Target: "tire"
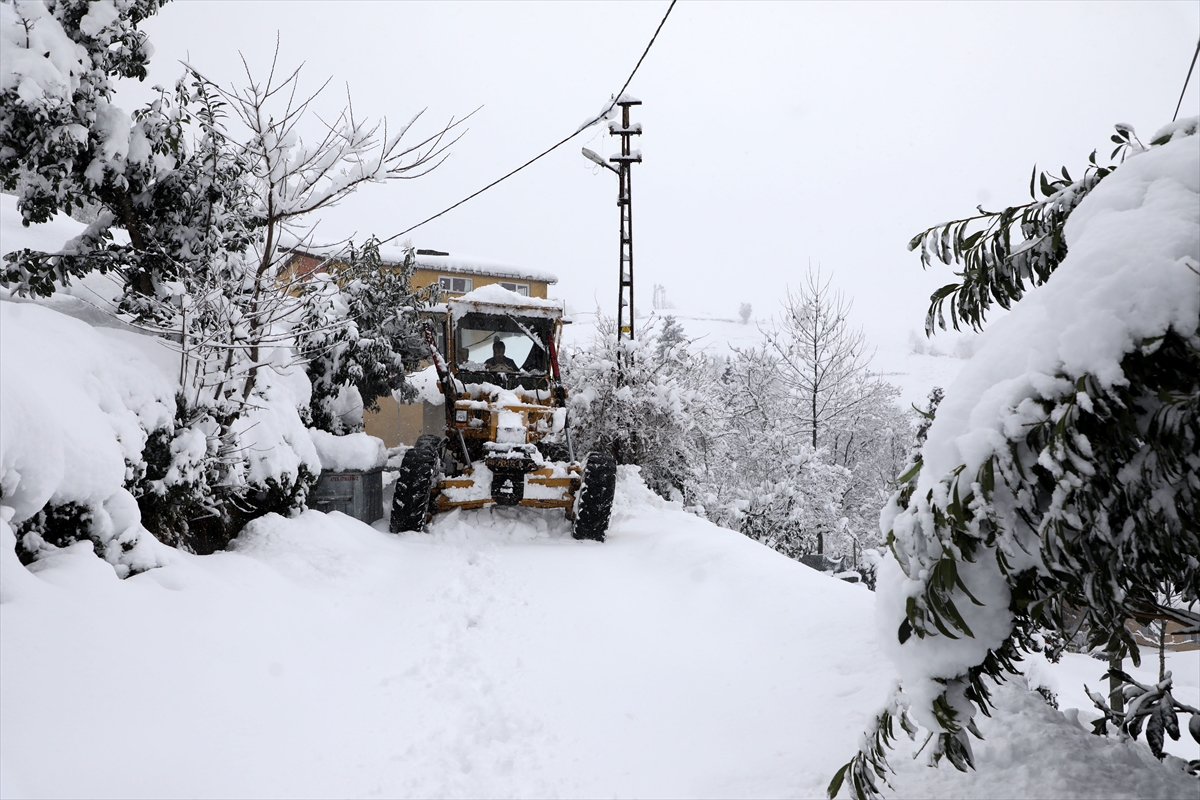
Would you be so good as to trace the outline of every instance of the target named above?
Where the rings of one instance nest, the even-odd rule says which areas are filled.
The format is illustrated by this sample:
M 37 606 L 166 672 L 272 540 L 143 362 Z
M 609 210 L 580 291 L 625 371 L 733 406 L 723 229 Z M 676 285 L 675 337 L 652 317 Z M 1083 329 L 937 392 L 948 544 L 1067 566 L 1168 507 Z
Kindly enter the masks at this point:
M 568 447 L 564 443 L 542 441 L 537 443 L 537 447 L 545 460 L 552 462 L 570 462 L 570 455 Z
M 588 539 L 603 542 L 608 528 L 615 491 L 616 475 L 616 463 L 612 456 L 603 453 L 593 452 L 588 454 L 584 465 L 582 482 L 576 504 L 576 512 L 573 535 L 575 539 Z
M 440 452 L 443 440 L 443 437 L 431 434 L 422 434 L 417 439 L 413 447 L 415 449 L 426 449 L 430 450 L 436 454 Z
M 391 533 L 424 530 L 427 520 L 433 482 L 436 474 L 438 458 L 435 450 L 422 447 L 414 447 L 405 453 L 396 479 L 389 527 Z

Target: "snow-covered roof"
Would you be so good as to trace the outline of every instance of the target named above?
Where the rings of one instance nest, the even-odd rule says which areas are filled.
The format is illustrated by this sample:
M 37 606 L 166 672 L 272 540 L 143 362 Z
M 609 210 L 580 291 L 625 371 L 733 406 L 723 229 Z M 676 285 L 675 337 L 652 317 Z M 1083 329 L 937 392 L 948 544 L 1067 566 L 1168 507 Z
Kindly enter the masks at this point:
M 455 254 L 435 255 L 418 251 L 416 260 L 419 267 L 442 272 L 474 274 L 530 281 L 537 281 L 552 284 L 557 283 L 557 276 L 548 272 L 521 267 L 472 256 Z
M 551 273 L 464 254 L 441 251 L 417 247 L 416 263 L 419 268 L 448 273 L 480 275 L 518 280 L 557 283 L 557 276 Z M 347 244 L 345 240 L 335 242 L 306 240 L 302 243 L 294 239 L 284 239 L 283 246 L 288 249 L 319 257 L 336 257 L 345 251 Z M 382 245 L 380 249 L 380 257 L 386 264 L 398 264 L 404 261 L 406 248 L 400 245 Z

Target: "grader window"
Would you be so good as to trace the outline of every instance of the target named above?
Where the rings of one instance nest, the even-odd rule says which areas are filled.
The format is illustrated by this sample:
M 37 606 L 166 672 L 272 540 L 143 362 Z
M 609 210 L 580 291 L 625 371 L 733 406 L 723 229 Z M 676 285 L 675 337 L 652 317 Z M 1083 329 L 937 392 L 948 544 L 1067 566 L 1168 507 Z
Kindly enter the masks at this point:
M 512 373 L 543 375 L 547 372 L 548 358 L 545 348 L 552 331 L 550 320 L 478 313 L 470 313 L 460 318 L 455 329 L 456 361 L 460 370 L 473 372 Z

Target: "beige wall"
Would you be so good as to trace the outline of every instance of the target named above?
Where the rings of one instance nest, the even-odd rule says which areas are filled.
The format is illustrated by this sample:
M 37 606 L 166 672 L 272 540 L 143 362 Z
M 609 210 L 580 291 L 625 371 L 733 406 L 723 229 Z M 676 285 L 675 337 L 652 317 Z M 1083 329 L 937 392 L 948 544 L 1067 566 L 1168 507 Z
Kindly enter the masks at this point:
M 410 404 L 400 404 L 393 397 L 378 397 L 379 410 L 374 412 L 368 411 L 364 413 L 364 430 L 368 434 L 382 439 L 386 447 L 391 448 L 401 444 L 412 446 L 423 432 L 441 436 L 445 434 L 445 414 L 443 406 L 418 401 Z
M 502 282 L 524 283 L 529 285 L 531 297 L 547 299 L 547 283 L 543 281 L 536 281 L 524 279 L 495 277 L 487 275 L 469 274 L 449 270 L 437 271 L 423 268 L 419 268 L 414 271 L 411 283 L 414 288 L 436 284 L 440 275 L 452 275 L 458 277 L 470 277 L 473 281 L 473 289 Z
M 364 430 L 368 434 L 382 439 L 386 447 L 391 448 L 401 443 L 400 428 L 401 430 L 400 413 L 401 407 L 393 397 L 389 396 L 377 398 L 377 403 L 380 408 L 376 411 L 364 411 Z

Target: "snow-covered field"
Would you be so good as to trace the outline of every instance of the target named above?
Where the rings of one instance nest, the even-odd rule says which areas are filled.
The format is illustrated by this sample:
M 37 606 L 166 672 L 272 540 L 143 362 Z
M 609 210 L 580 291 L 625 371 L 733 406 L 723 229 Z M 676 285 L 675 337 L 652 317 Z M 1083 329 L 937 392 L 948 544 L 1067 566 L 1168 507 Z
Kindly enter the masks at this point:
M 393 536 L 340 515 L 309 512 L 292 521 L 273 516 L 252 524 L 229 552 L 203 557 L 173 552 L 167 565 L 123 581 L 83 543 L 16 578 L 6 569 L 12 599 L 0 605 L 0 736 L 5 797 L 363 797 L 602 796 L 817 797 L 852 750 L 869 716 L 883 701 L 892 677 L 876 643 L 870 591 L 832 579 L 655 498 L 627 471 L 622 478 L 609 542 L 575 542 L 560 517 L 507 511 L 459 513 L 436 521 L 431 533 Z M 897 751 L 897 797 L 1195 797 L 1196 783 L 1174 767 L 1155 763 L 1144 744 L 1122 745 L 1092 736 L 1025 690 L 1003 689 L 996 718 L 984 722 L 977 774 L 927 768 Z M 1080 703 L 1080 677 L 1094 681 L 1104 666 L 1081 655 L 1056 666 L 1037 665 L 1039 682 L 1053 682 L 1062 702 Z M 1197 653 L 1173 656 L 1173 665 L 1196 703 Z

